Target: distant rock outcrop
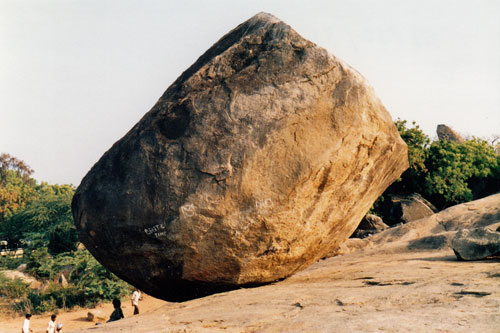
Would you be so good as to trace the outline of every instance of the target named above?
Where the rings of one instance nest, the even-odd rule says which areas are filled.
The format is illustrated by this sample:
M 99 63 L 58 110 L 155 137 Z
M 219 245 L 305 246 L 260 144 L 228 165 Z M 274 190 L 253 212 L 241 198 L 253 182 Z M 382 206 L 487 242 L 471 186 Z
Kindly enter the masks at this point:
M 419 194 L 417 192 L 409 195 L 390 195 L 389 199 L 384 206 L 384 217 L 387 224 L 391 226 L 401 223 L 406 223 L 433 215 L 437 210 L 433 205 Z
M 266 283 L 289 276 L 315 262 L 350 236 L 375 200 L 408 166 L 407 149 L 390 116 L 363 77 L 349 66 L 298 34 L 289 26 L 271 15 L 261 13 L 240 25 L 219 40 L 173 83 L 149 112 L 98 161 L 82 181 L 74 196 L 72 207 L 80 239 L 94 256 L 114 273 L 153 296 L 172 301 L 180 301 L 240 286 Z
M 436 131 L 438 136 L 439 140 L 443 140 L 452 141 L 459 143 L 463 143 L 465 142 L 463 138 L 456 132 L 451 128 L 448 126 L 443 124 L 439 124 Z

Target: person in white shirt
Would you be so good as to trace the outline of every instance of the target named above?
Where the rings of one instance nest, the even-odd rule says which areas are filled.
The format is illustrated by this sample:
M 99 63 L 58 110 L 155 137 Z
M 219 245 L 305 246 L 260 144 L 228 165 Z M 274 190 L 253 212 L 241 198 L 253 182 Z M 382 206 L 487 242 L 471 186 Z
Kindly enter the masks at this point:
M 56 321 L 56 316 L 54 313 L 52 316 L 51 314 L 51 319 L 48 323 L 47 330 L 46 328 L 46 333 L 55 333 L 56 324 L 55 319 Z
M 32 315 L 30 314 L 26 314 L 23 324 L 22 333 L 31 333 L 33 332 L 31 328 L 30 330 L 30 319 Z
M 131 299 L 132 306 L 134 307 L 134 315 L 139 314 L 139 306 L 138 308 L 140 297 L 141 299 L 141 293 L 139 289 L 136 289 L 133 293 Z

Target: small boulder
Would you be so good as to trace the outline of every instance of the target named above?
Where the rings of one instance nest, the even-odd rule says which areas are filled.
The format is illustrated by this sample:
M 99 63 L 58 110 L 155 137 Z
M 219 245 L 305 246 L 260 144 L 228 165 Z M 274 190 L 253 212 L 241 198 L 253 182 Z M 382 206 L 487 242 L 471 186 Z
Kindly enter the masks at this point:
M 94 322 L 94 321 L 99 322 L 107 321 L 106 320 L 106 318 L 102 311 L 103 310 L 93 309 L 87 312 L 87 321 Z
M 15 269 L 19 272 L 24 272 L 27 268 L 27 264 L 25 263 L 23 264 L 21 264 Z
M 68 286 L 68 282 L 64 274 L 61 273 L 58 279 L 58 282 L 61 286 L 66 287 Z
M 463 260 L 481 260 L 492 256 L 496 256 L 500 255 L 500 231 L 494 231 L 488 228 L 475 228 L 473 229 L 462 229 L 458 231 L 455 237 L 452 241 L 452 247 L 458 259 Z
M 378 216 L 371 214 L 367 214 L 360 223 L 358 227 L 351 237 L 352 238 L 364 238 L 369 236 L 380 232 L 388 228 L 389 226 L 383 222 L 382 218 Z
M 42 284 L 41 282 L 37 280 L 33 277 L 23 273 L 16 270 L 0 270 L 0 274 L 1 274 L 5 277 L 13 280 L 15 279 L 19 279 L 23 282 L 29 284 L 31 288 L 39 288 Z
M 385 204 L 383 209 L 385 221 L 389 226 L 392 226 L 401 223 L 405 224 L 406 223 L 430 216 L 438 211 L 433 205 L 419 194 L 417 192 L 409 195 L 397 195 L 393 194 Z
M 448 126 L 443 124 L 439 124 L 436 130 L 439 140 L 444 140 L 456 142 L 461 144 L 465 142 L 465 140 L 456 132 L 451 128 Z

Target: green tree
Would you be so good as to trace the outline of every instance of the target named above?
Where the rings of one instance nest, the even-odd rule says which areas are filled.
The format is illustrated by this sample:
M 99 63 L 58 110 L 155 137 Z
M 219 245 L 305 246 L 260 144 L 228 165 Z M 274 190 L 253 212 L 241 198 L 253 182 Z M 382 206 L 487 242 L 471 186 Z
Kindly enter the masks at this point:
M 428 168 L 428 173 L 425 179 L 425 193 L 430 197 L 433 202 L 439 206 L 444 207 L 476 199 L 485 193 L 483 186 L 470 186 L 473 184 L 486 184 L 490 178 L 494 175 L 498 166 L 498 157 L 493 146 L 486 141 L 474 137 L 472 140 L 467 140 L 464 144 L 443 140 L 433 142 L 429 150 L 429 154 L 426 164 Z
M 389 190 L 389 192 L 398 193 L 414 193 L 412 192 L 422 193 L 424 181 L 427 173 L 426 161 L 428 157 L 428 151 L 430 143 L 430 139 L 420 128 L 415 122 L 412 122 L 413 127 L 409 128 L 407 126 L 407 121 L 398 118 L 395 123 L 401 137 L 407 145 L 408 149 L 408 157 L 409 167 L 401 176 L 399 180 L 395 182 Z
M 86 250 L 80 250 L 62 253 L 58 255 L 50 255 L 46 248 L 41 248 L 33 251 L 28 262 L 27 272 L 48 283 L 48 287 L 43 290 L 29 290 L 23 299 L 13 305 L 16 310 L 22 312 L 42 313 L 48 311 L 53 311 L 59 308 L 71 308 L 75 306 L 94 306 L 99 303 L 122 297 L 130 292 L 130 285 L 118 278 L 97 262 L 93 256 Z M 63 272 L 68 276 L 68 286 L 64 287 L 50 281 Z M 2 287 L 0 278 L 0 293 Z
M 33 173 L 33 170 L 26 165 L 23 161 L 4 153 L 0 154 L 0 155 L 0 224 L 2 223 L 3 219 L 11 214 L 16 210 L 25 206 L 26 203 L 33 199 L 36 194 L 34 187 L 37 182 L 29 176 Z
M 97 261 L 87 250 L 82 251 L 77 251 L 77 255 L 75 259 L 76 264 L 74 269 L 70 276 L 70 281 L 76 285 L 81 290 L 89 304 L 95 304 L 104 299 L 107 300 L 111 300 L 114 298 L 119 298 L 128 293 L 130 286 L 125 281 L 121 280 L 99 263 Z
M 0 228 L 0 235 L 11 243 L 24 242 L 28 247 L 28 251 L 37 248 L 47 247 L 52 254 L 76 250 L 78 240 L 76 228 L 74 225 L 71 209 L 71 201 L 74 190 L 70 185 L 50 185 L 43 183 L 36 187 L 36 198 L 5 219 Z
M 29 182 L 33 180 L 29 176 L 34 172 L 25 162 L 5 153 L 0 153 L 0 185 L 2 185 L 9 171 L 13 171 L 22 178 L 24 182 Z
M 384 216 L 384 200 L 391 194 L 407 194 L 415 192 L 421 194 L 439 208 L 444 208 L 449 206 L 483 197 L 500 191 L 500 157 L 498 151 L 497 137 L 489 141 L 473 138 L 462 143 L 440 140 L 432 142 L 416 123 L 412 121 L 412 127 L 408 127 L 407 121 L 398 119 L 395 123 L 402 138 L 408 146 L 408 154 L 409 168 L 402 174 L 400 178 L 389 187 L 375 203 L 372 212 Z

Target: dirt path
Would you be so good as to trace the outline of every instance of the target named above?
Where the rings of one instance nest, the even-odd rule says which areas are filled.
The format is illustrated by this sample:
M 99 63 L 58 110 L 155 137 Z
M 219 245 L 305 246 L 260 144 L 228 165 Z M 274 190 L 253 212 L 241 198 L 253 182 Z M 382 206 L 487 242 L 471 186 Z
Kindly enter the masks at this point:
M 68 332 L 74 330 L 82 330 L 96 327 L 95 322 L 91 322 L 87 321 L 87 314 L 90 309 L 78 309 L 69 312 L 59 311 L 56 321 L 64 324 L 64 332 Z M 19 333 L 21 329 L 24 318 L 20 316 L 13 317 L 3 314 L 0 318 L 0 333 Z M 143 295 L 143 299 L 140 303 L 140 307 L 141 313 L 145 313 L 153 311 L 168 303 L 147 295 Z M 31 327 L 35 333 L 44 333 L 51 314 L 48 313 L 43 315 L 34 315 L 31 320 Z M 128 297 L 122 300 L 122 307 L 125 318 L 133 316 L 133 310 Z M 113 308 L 111 303 L 107 303 L 99 306 L 94 309 L 102 313 L 108 320 Z

